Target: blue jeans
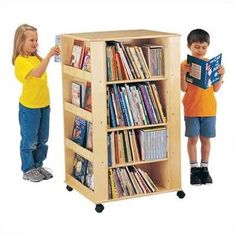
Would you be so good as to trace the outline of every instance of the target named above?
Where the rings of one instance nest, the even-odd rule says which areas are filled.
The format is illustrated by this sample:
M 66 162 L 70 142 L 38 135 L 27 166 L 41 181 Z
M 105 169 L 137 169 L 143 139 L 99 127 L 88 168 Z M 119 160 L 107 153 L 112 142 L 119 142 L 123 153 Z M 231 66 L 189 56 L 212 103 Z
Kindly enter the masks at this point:
M 41 167 L 43 165 L 43 161 L 46 159 L 48 148 L 47 143 L 49 135 L 49 124 L 50 110 L 50 106 L 42 108 L 36 108 L 34 109 L 26 107 L 19 103 L 19 120 L 21 137 L 22 137 L 20 144 L 20 152 L 22 164 L 21 168 L 23 172 L 27 172 L 29 170 L 33 168 Z

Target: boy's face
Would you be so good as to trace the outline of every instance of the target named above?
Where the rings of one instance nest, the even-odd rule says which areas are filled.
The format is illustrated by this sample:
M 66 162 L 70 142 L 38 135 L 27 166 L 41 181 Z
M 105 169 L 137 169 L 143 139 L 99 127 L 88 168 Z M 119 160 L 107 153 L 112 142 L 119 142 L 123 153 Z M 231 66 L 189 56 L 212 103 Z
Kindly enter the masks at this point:
M 28 30 L 28 31 L 25 32 L 25 41 L 23 46 L 24 52 L 27 55 L 32 55 L 36 53 L 38 45 L 38 39 L 37 32 Z
M 209 46 L 207 42 L 195 42 L 190 45 L 188 45 L 189 48 L 191 52 L 192 56 L 202 59 L 203 59 L 207 52 L 208 46 Z

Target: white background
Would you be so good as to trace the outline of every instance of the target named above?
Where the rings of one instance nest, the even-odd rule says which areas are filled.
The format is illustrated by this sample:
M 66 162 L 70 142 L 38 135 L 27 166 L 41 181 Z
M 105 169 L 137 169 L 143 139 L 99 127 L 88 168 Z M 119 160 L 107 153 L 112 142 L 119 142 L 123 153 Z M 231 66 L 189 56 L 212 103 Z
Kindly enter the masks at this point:
M 111 235 L 131 234 L 141 235 L 151 233 L 158 235 L 168 235 L 172 233 L 184 235 L 211 235 L 215 234 L 233 236 L 233 217 L 235 201 L 233 190 L 235 186 L 235 176 L 233 172 L 235 168 L 233 140 L 235 132 L 234 112 L 235 96 L 235 60 L 232 55 L 235 51 L 235 27 L 233 27 L 233 18 L 236 10 L 233 0 L 211 1 L 202 0 L 194 1 L 175 0 L 155 1 L 147 0 L 143 1 L 83 0 L 40 1 L 30 0 L 0 0 L 0 101 L 1 105 L 0 124 L 0 235 L 4 236 L 11 235 L 23 236 L 34 235 L 72 235 L 82 235 L 79 233 Z M 218 105 L 217 128 L 217 137 L 212 140 L 212 148 L 209 168 L 214 181 L 214 185 L 195 187 L 189 185 L 189 167 L 183 123 L 181 128 L 182 132 L 182 187 L 186 194 L 185 198 L 181 200 L 173 193 L 114 202 L 105 204 L 105 210 L 100 214 L 95 212 L 93 203 L 88 200 L 76 191 L 68 192 L 64 181 L 64 164 L 61 71 L 60 65 L 51 61 L 47 70 L 51 95 L 51 122 L 48 159 L 44 164 L 52 169 L 54 176 L 52 180 L 35 183 L 23 181 L 20 167 L 19 144 L 20 140 L 18 120 L 18 100 L 21 90 L 21 86 L 15 79 L 11 62 L 13 39 L 15 30 L 21 23 L 28 23 L 38 28 L 40 46 L 39 51 L 41 56 L 45 56 L 49 48 L 53 46 L 56 34 L 81 32 L 129 29 L 147 29 L 178 33 L 182 35 L 181 42 L 181 60 L 185 59 L 188 50 L 186 46 L 186 36 L 193 28 L 203 28 L 211 34 L 211 42 L 208 53 L 209 59 L 218 53 L 223 52 L 223 64 L 226 70 L 225 81 L 221 90 L 217 94 Z

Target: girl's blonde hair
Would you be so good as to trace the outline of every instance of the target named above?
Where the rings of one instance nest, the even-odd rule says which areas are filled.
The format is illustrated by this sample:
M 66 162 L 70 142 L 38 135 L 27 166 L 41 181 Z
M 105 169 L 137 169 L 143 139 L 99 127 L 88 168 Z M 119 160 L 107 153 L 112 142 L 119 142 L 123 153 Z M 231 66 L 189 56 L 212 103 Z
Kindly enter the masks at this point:
M 13 66 L 15 64 L 15 60 L 18 55 L 23 55 L 25 54 L 23 48 L 24 43 L 26 38 L 25 33 L 27 31 L 33 31 L 37 32 L 37 28 L 34 27 L 30 25 L 26 24 L 21 24 L 16 30 L 14 38 L 13 53 L 12 58 L 12 62 Z M 37 55 L 37 52 L 36 53 Z

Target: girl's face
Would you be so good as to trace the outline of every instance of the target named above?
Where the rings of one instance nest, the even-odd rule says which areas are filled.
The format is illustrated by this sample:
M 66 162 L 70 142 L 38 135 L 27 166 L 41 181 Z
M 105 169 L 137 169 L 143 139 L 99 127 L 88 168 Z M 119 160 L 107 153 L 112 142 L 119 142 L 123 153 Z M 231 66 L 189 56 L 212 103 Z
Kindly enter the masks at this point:
M 32 55 L 34 55 L 36 53 L 38 45 L 38 36 L 36 31 L 33 31 L 29 30 L 25 32 L 25 38 L 26 36 L 25 41 L 23 47 L 24 53 L 29 56 Z
M 188 46 L 191 52 L 192 56 L 202 59 L 203 59 L 207 52 L 208 46 L 209 46 L 207 42 L 199 43 L 201 42 L 195 42 L 193 43 L 189 46 Z

